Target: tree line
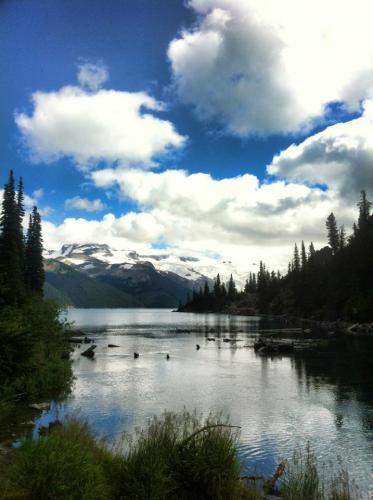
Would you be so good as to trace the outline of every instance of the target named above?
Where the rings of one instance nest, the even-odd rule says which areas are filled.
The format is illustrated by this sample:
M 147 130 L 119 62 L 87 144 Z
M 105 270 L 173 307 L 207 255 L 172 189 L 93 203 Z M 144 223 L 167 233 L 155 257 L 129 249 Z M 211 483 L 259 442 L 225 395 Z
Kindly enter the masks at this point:
M 22 178 L 17 184 L 11 170 L 4 188 L 0 219 L 0 397 L 0 421 L 11 416 L 14 402 L 20 399 L 58 396 L 62 391 L 68 390 L 71 379 L 71 369 L 69 357 L 69 349 L 63 325 L 59 320 L 59 309 L 53 302 L 44 300 L 43 295 L 44 272 L 42 251 L 43 247 L 40 214 L 35 206 L 29 216 L 27 229 L 24 231 L 23 225 L 25 216 L 24 199 L 24 188 Z
M 43 249 L 41 223 L 41 218 L 36 205 L 29 216 L 27 231 L 24 235 L 23 224 L 25 215 L 24 200 L 24 188 L 22 178 L 19 179 L 17 190 L 13 172 L 11 169 L 8 181 L 4 187 L 1 213 L 0 218 L 0 305 L 21 305 L 31 293 L 42 296 L 44 279 L 43 257 L 42 255 Z
M 299 246 L 295 243 L 293 255 L 285 275 L 267 269 L 261 261 L 258 273 L 250 273 L 243 290 L 237 291 L 232 275 L 227 285 L 222 283 L 219 274 L 211 287 L 206 281 L 204 288 L 194 292 L 181 309 L 200 311 L 223 311 L 235 306 L 251 307 L 253 311 L 260 313 L 285 314 L 318 319 L 340 319 L 362 321 L 371 321 L 373 317 L 373 225 L 372 202 L 367 199 L 366 191 L 362 190 L 358 204 L 358 220 L 353 224 L 352 233 L 347 237 L 344 226 L 339 226 L 333 212 L 328 216 L 325 223 L 328 245 L 316 251 L 311 241 L 307 249 L 303 240 Z

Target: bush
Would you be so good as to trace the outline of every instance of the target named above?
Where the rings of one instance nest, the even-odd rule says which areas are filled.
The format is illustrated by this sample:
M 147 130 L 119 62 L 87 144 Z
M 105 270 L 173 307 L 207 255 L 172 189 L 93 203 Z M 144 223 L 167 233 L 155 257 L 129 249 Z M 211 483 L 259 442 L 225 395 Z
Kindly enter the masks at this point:
M 154 417 L 146 431 L 139 431 L 127 454 L 120 487 L 120 494 L 126 498 L 143 499 L 179 498 L 186 499 L 236 499 L 241 489 L 239 479 L 240 467 L 236 455 L 237 433 L 218 417 L 208 417 L 205 421 L 194 414 L 185 412 L 180 415 L 165 413 L 160 420 Z
M 147 429 L 138 433 L 126 452 L 110 450 L 102 443 L 95 441 L 86 425 L 74 419 L 55 426 L 50 432 L 36 440 L 26 439 L 20 449 L 13 451 L 11 463 L 5 469 L 5 477 L 0 478 L 3 488 L 0 498 L 35 499 L 110 499 L 153 500 L 176 499 L 254 499 L 259 498 L 243 487 L 239 479 L 240 468 L 236 455 L 236 441 L 237 433 L 228 427 L 215 427 L 221 424 L 219 418 L 210 417 L 205 421 L 187 413 L 179 415 L 165 413 L 161 419 L 154 418 Z
M 51 430 L 36 440 L 28 439 L 0 465 L 0 499 L 32 500 L 36 499 L 129 500 L 256 500 L 269 498 L 265 493 L 271 481 L 263 481 L 261 493 L 241 482 L 236 450 L 237 432 L 219 417 L 200 418 L 185 412 L 181 414 L 165 413 L 160 419 L 154 418 L 145 430 L 137 432 L 133 441 L 123 443 L 127 448 L 110 449 L 95 439 L 85 424 L 73 418 L 62 424 L 54 424 Z M 357 488 L 350 480 L 346 471 L 340 466 L 336 474 L 330 473 L 327 481 L 320 477 L 316 458 L 308 446 L 305 453 L 296 452 L 286 467 L 280 490 L 281 499 L 290 500 L 355 500 L 360 498 Z
M 49 434 L 36 440 L 29 439 L 25 440 L 21 448 L 15 451 L 12 462 L 7 471 L 2 498 L 33 499 L 67 499 L 98 500 L 111 498 L 111 494 L 102 464 L 108 460 L 108 453 L 105 448 L 96 442 L 86 426 L 74 420 L 70 420 L 62 426 L 58 427 Z
M 45 301 L 37 297 L 33 297 L 21 306 L 17 307 L 11 306 L 3 307 L 0 311 L 0 342 L 2 346 L 0 353 L 0 400 L 11 401 L 18 393 L 24 397 L 55 396 L 57 392 L 62 393 L 66 392 L 70 386 L 72 374 L 69 358 L 69 348 L 64 335 L 63 326 L 59 321 L 59 309 L 51 302 Z

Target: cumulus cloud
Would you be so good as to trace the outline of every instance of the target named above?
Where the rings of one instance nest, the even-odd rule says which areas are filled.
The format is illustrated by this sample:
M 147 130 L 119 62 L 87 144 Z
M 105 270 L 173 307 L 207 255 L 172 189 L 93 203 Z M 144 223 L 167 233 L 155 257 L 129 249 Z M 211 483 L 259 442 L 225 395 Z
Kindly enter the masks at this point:
M 293 144 L 275 157 L 267 168 L 268 173 L 293 181 L 312 184 L 322 184 L 335 191 L 341 196 L 346 197 L 350 200 L 357 198 L 359 192 L 364 189 L 373 195 L 373 101 L 366 101 L 364 105 L 364 111 L 362 116 L 348 122 L 335 124 L 316 134 L 309 137 L 298 145 Z
M 314 120 L 324 116 L 330 103 L 340 101 L 350 110 L 359 110 L 360 100 L 372 96 L 373 84 L 373 39 L 371 35 L 371 20 L 373 13 L 373 3 L 369 0 L 357 0 L 353 2 L 334 0 L 295 1 L 287 0 L 190 0 L 189 5 L 197 15 L 197 23 L 191 29 L 182 31 L 180 35 L 169 44 L 168 53 L 177 92 L 183 101 L 194 106 L 199 117 L 206 120 L 215 120 L 230 133 L 240 136 L 255 134 L 286 133 L 308 129 Z
M 308 242 L 312 241 L 318 246 L 325 245 L 325 219 L 332 210 L 337 214 L 340 223 L 350 228 L 356 214 L 353 204 L 346 204 L 336 191 L 277 180 L 271 183 L 261 183 L 256 176 L 246 174 L 236 177 L 217 180 L 207 174 L 201 173 L 190 174 L 181 170 L 168 170 L 160 173 L 136 170 L 103 169 L 92 173 L 92 179 L 97 187 L 109 189 L 114 186 L 119 187 L 123 197 L 136 203 L 140 208 L 142 214 L 150 214 L 153 222 L 149 227 L 159 224 L 157 237 L 174 248 L 186 248 L 201 252 L 214 249 L 226 260 L 236 260 L 240 267 L 248 269 L 253 263 L 263 259 L 272 267 L 282 267 L 286 264 L 294 242 L 302 239 Z M 152 236 L 144 234 L 144 240 L 154 244 Z M 137 219 L 137 213 L 130 216 Z
M 101 89 L 95 92 L 89 92 L 79 87 L 67 86 L 55 92 L 35 92 L 32 96 L 32 114 L 17 113 L 15 117 L 16 122 L 30 150 L 35 161 L 52 162 L 64 157 L 70 157 L 84 169 L 101 161 L 111 164 L 117 162 L 123 165 L 150 167 L 154 165 L 158 157 L 183 146 L 186 139 L 178 133 L 172 123 L 155 116 L 152 112 L 160 112 L 165 108 L 163 104 L 144 92 L 130 92 Z
M 66 210 L 81 210 L 89 212 L 95 212 L 105 210 L 106 206 L 100 199 L 90 200 L 86 198 L 82 198 L 76 195 L 75 197 L 67 199 L 66 200 L 64 205 Z
M 89 243 L 105 243 L 119 248 L 138 249 L 149 249 L 152 243 L 156 242 L 160 237 L 162 233 L 162 224 L 157 221 L 151 214 L 130 212 L 122 216 L 118 217 L 110 213 L 106 214 L 100 220 L 89 220 L 82 218 L 66 218 L 62 224 L 56 225 L 49 221 L 43 221 L 44 233 L 45 247 L 49 249 L 59 249 L 63 243 L 76 243 L 80 244 Z
M 94 91 L 101 87 L 108 79 L 110 77 L 106 68 L 103 64 L 84 63 L 79 66 L 78 79 L 80 86 Z

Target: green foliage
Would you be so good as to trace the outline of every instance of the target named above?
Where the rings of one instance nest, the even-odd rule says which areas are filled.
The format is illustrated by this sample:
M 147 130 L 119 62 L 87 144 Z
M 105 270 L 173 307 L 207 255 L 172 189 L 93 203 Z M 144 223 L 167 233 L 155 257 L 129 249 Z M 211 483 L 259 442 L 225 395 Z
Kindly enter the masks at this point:
M 293 258 L 289 264 L 287 274 L 283 277 L 267 270 L 261 261 L 258 273 L 250 273 L 243 292 L 224 294 L 219 275 L 215 282 L 213 291 L 208 294 L 195 291 L 192 299 L 179 309 L 190 311 L 240 311 L 240 304 L 245 303 L 244 296 L 257 306 L 257 313 L 282 314 L 332 320 L 341 319 L 366 322 L 373 321 L 373 216 L 370 212 L 372 203 L 367 200 L 366 194 L 363 190 L 358 204 L 359 210 L 358 224 L 354 224 L 353 234 L 347 239 L 343 225 L 339 229 L 333 212 L 326 219 L 327 236 L 329 245 L 316 251 L 311 241 L 307 254 L 303 240 L 300 248 L 295 244 Z
M 43 258 L 42 254 L 43 250 L 42 242 L 41 223 L 41 219 L 36 207 L 33 207 L 32 214 L 30 215 L 27 236 L 25 252 L 25 282 L 28 289 L 40 295 L 44 294 L 43 293 L 44 275 Z
M 331 463 L 328 469 L 323 466 L 324 474 L 320 476 L 317 458 L 308 445 L 305 452 L 298 451 L 294 452 L 292 460 L 287 465 L 281 491 L 281 497 L 287 500 L 351 500 L 360 498 L 359 492 L 357 486 L 349 478 L 348 471 L 339 463 L 336 471 L 332 469 L 336 466 Z
M 146 429 L 137 432 L 133 440 L 115 448 L 108 448 L 105 443 L 94 438 L 86 423 L 70 418 L 62 424 L 57 422 L 37 439 L 26 439 L 19 449 L 14 450 L 0 466 L 0 499 L 73 499 L 176 500 L 263 500 L 269 497 L 264 491 L 245 485 L 240 478 L 240 469 L 237 457 L 237 433 L 220 417 L 199 418 L 194 414 L 185 412 L 180 414 L 164 413 L 161 418 L 153 418 Z M 296 451 L 286 466 L 285 473 L 279 485 L 281 498 L 288 500 L 357 500 L 361 498 L 358 489 L 342 466 L 333 464 L 320 475 L 320 464 L 308 445 L 305 452 Z
M 259 498 L 255 492 L 251 492 L 240 483 L 239 476 L 239 466 L 236 455 L 236 432 L 228 427 L 215 427 L 221 422 L 220 418 L 199 419 L 195 414 L 184 413 L 180 415 L 166 413 L 159 419 L 153 419 L 146 430 L 139 432 L 127 451 L 110 450 L 101 442 L 95 441 L 86 425 L 70 419 L 62 425 L 55 425 L 50 432 L 36 440 L 28 439 L 14 452 L 0 479 L 3 487 L 0 498 L 35 499 L 126 499 L 137 500 L 192 499 L 207 500 L 254 499 Z
M 240 489 L 240 484 L 238 480 L 240 467 L 236 455 L 236 443 L 237 433 L 228 427 L 215 426 L 223 423 L 220 418 L 215 418 L 211 416 L 204 421 L 194 414 L 184 413 L 180 415 L 165 413 L 161 419 L 154 418 L 147 429 L 138 433 L 136 441 L 131 447 L 126 459 L 120 493 L 126 498 L 147 499 L 176 498 L 189 499 L 232 499 L 236 498 Z M 206 428 L 201 432 L 196 431 Z
M 0 218 L 0 262 L 1 290 L 0 303 L 11 304 L 17 304 L 22 300 L 24 292 L 23 269 L 23 235 L 22 228 L 23 208 L 22 203 L 23 195 L 22 191 L 17 195 L 15 191 L 15 182 L 13 172 L 10 170 L 9 179 L 4 188 L 2 207 Z M 23 188 L 22 183 L 20 185 L 21 191 Z
M 19 394 L 36 397 L 40 395 L 53 394 L 58 391 L 67 390 L 71 380 L 71 368 L 69 358 L 69 348 L 64 335 L 63 327 L 58 318 L 58 309 L 54 303 L 45 301 L 37 297 L 32 297 L 20 307 L 8 306 L 0 309 L 0 342 L 2 346 L 0 350 L 0 400 Z
M 0 392 L 0 419 L 8 413 L 13 401 L 19 397 L 44 396 L 68 389 L 71 379 L 71 370 L 69 358 L 69 349 L 63 333 L 63 327 L 58 319 L 59 311 L 55 305 L 42 299 L 44 276 L 42 250 L 41 219 L 36 207 L 34 207 L 31 215 L 26 245 L 24 239 L 22 224 L 25 213 L 23 205 L 24 195 L 22 178 L 15 193 L 15 180 L 11 170 L 8 182 L 5 186 L 0 221 Z
M 57 499 L 96 500 L 102 500 L 112 498 L 104 466 L 107 460 L 111 460 L 108 452 L 100 443 L 96 442 L 86 426 L 74 420 L 70 420 L 62 426 L 58 427 L 47 436 L 43 436 L 36 440 L 29 439 L 25 440 L 20 449 L 14 452 L 13 459 L 3 479 L 3 491 L 0 498 L 34 499 L 53 500 Z

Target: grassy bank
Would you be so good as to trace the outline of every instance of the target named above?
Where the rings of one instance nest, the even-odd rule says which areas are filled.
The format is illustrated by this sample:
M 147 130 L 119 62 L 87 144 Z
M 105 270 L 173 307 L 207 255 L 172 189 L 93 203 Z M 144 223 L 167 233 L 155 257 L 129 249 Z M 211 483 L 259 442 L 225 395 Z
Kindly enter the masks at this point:
M 240 478 L 240 467 L 237 457 L 237 447 L 238 431 L 214 416 L 204 420 L 187 413 L 180 415 L 165 413 L 161 419 L 153 419 L 146 429 L 137 433 L 133 440 L 124 442 L 119 448 L 112 449 L 94 438 L 87 425 L 73 419 L 61 424 L 57 424 L 37 440 L 26 439 L 20 448 L 8 454 L 0 467 L 1 499 L 110 499 L 152 500 L 175 499 L 212 499 L 216 500 L 263 499 L 274 493 L 278 485 L 275 476 L 272 481 L 263 480 L 257 483 Z M 309 450 L 304 454 L 296 454 L 278 475 L 281 475 L 280 497 L 291 500 L 347 500 L 359 498 L 349 480 L 347 473 L 342 470 L 327 481 L 320 478 L 315 457 Z
M 0 309 L 0 420 L 6 418 L 11 412 L 14 405 L 20 400 L 35 400 L 42 398 L 54 397 L 58 394 L 64 394 L 69 388 L 72 376 L 71 365 L 69 358 L 69 347 L 65 337 L 63 325 L 59 322 L 59 311 L 55 304 L 45 301 L 38 297 L 32 297 L 20 306 L 5 306 Z

